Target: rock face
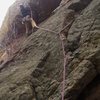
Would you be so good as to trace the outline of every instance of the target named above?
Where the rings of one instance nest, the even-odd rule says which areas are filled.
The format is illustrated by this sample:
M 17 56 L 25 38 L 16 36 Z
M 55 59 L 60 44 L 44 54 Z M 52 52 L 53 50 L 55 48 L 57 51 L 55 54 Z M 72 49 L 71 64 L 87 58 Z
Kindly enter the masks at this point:
M 23 35 L 24 32 L 25 34 L 25 25 L 22 24 L 22 16 L 20 10 L 20 5 L 21 3 L 24 7 L 28 7 L 31 8 L 32 14 L 33 18 L 36 19 L 37 23 L 39 23 L 49 17 L 53 10 L 60 4 L 61 0 L 55 0 L 57 1 L 51 0 L 46 1 L 48 0 L 16 0 L 16 1 L 9 9 L 4 21 L 2 26 L 0 30 L 0 42 L 1 44 L 3 40 L 3 44 L 8 39 L 8 43 L 10 41 L 11 43 L 11 38 L 9 41 L 9 38 L 10 37 L 12 38 L 16 38 L 22 35 Z M 30 32 L 32 29 L 32 28 L 30 24 L 29 25 Z M 38 19 L 34 18 L 34 17 L 36 16 L 37 18 Z M 8 35 L 10 36 L 8 37 Z M 37 17 L 36 15 L 37 14 Z M 11 34 L 12 33 L 14 34 Z
M 7 62 L 2 68 L 0 71 L 0 100 L 61 100 L 61 85 L 62 81 L 63 63 L 63 56 L 61 44 L 58 33 L 62 30 L 63 27 L 65 27 L 62 33 L 66 36 L 66 40 L 64 40 L 65 48 L 66 53 L 70 55 L 69 60 L 68 58 L 68 63 L 66 66 L 66 75 L 65 100 L 99 100 L 100 96 L 99 97 L 100 91 L 98 88 L 100 88 L 100 53 L 100 1 L 98 0 L 91 0 L 91 2 L 89 2 L 85 0 L 72 0 L 67 3 L 66 3 L 62 6 L 61 6 L 46 20 L 40 24 L 40 27 L 54 31 L 55 31 L 55 33 L 49 32 L 39 29 L 35 32 L 30 35 L 21 45 L 19 52 L 17 52 L 14 56 L 11 61 Z M 69 8 L 76 3 L 76 1 L 79 5 L 81 1 L 84 1 L 88 3 L 85 6 L 81 8 L 79 12 L 76 11 L 77 5 L 76 7 L 75 5 L 73 9 Z
M 75 12 L 78 12 L 84 9 L 92 0 L 86 0 L 88 1 L 83 0 L 79 0 L 75 3 L 71 4 L 68 8 L 69 9 L 75 10 Z

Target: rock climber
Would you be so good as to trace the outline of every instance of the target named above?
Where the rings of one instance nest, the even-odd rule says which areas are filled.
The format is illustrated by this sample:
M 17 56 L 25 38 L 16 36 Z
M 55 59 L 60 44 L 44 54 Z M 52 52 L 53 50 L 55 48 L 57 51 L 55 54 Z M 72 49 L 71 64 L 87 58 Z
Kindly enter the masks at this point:
M 36 23 L 38 20 L 38 15 L 36 7 L 34 5 L 34 11 L 31 10 L 31 7 L 27 6 L 29 7 L 25 7 L 22 5 L 20 5 L 20 9 L 23 19 L 22 20 L 22 24 L 25 24 L 26 31 L 26 35 L 28 35 L 30 30 L 29 29 L 29 24 L 33 24 L 32 23 L 30 19 L 33 19 Z

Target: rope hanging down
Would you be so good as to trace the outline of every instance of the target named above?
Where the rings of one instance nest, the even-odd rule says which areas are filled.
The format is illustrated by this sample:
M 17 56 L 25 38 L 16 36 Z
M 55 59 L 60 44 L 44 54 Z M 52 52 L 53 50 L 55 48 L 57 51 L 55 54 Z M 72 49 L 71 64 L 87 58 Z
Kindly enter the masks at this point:
M 63 54 L 64 59 L 63 60 L 63 76 L 62 89 L 61 96 L 62 100 L 64 100 L 65 86 L 66 72 L 66 65 L 68 64 L 68 60 L 69 56 L 66 54 L 64 44 L 64 39 L 62 37 L 62 31 L 68 27 L 69 27 L 69 24 L 67 25 L 59 32 L 59 36 L 61 41 L 61 43 Z M 30 17 L 31 22 L 33 28 L 35 28 L 33 27 L 44 30 L 45 31 L 51 32 L 57 34 L 57 32 L 53 31 L 48 29 L 42 28 L 38 26 L 37 25 L 33 18 L 32 17 L 32 11 L 30 6 L 31 18 Z M 68 1 L 69 1 L 70 0 L 68 0 Z
M 65 88 L 65 82 L 66 76 L 65 78 L 66 74 L 66 66 L 68 63 L 69 56 L 66 54 L 64 44 L 64 39 L 62 37 L 62 31 L 70 25 L 66 25 L 59 33 L 59 38 L 60 36 L 61 43 L 63 54 L 64 59 L 63 60 L 63 76 L 62 89 L 61 96 L 62 100 L 64 100 Z M 29 5 L 31 14 L 30 19 L 31 23 L 33 28 L 37 28 L 45 31 L 51 32 L 57 34 L 57 32 L 44 28 L 42 28 L 38 26 L 37 25 L 33 18 L 32 17 L 32 11 L 30 6 Z M 70 0 L 68 0 L 68 1 L 69 1 Z M 16 33 L 16 32 L 15 31 L 15 33 Z M 9 36 L 9 38 L 10 38 L 10 37 Z

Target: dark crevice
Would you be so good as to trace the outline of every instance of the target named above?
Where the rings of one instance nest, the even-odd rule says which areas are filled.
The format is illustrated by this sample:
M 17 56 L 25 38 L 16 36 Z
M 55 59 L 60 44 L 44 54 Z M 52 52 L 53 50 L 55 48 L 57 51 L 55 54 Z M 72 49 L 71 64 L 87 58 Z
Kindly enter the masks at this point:
M 39 100 L 38 97 L 36 90 L 34 85 L 32 83 L 32 87 L 33 91 L 35 97 L 33 97 L 37 100 Z
M 43 98 L 46 98 L 43 96 L 39 97 L 41 96 L 39 96 L 41 92 L 42 93 L 44 93 L 39 91 L 42 91 L 42 87 L 38 92 L 36 89 L 36 88 L 41 87 L 41 83 L 38 79 L 39 75 L 40 77 L 41 75 L 44 71 L 44 68 L 43 67 L 48 58 L 50 54 L 50 52 L 47 52 L 40 60 L 40 61 L 36 67 L 36 69 L 32 72 L 31 77 L 32 77 L 30 81 L 33 92 L 33 98 L 35 98 L 35 100 L 47 100 Z M 44 94 L 41 94 L 42 95 Z
M 80 0 L 79 2 L 73 3 L 67 8 L 70 9 L 71 9 L 75 11 L 76 12 L 80 12 L 81 11 L 89 5 L 87 4 L 90 4 L 92 0 Z
M 34 77 L 38 77 L 44 72 L 44 68 L 43 67 L 48 58 L 50 54 L 50 52 L 48 52 L 42 57 L 44 58 L 40 59 L 40 61 L 36 67 L 37 68 L 33 71 L 32 76 Z
M 93 81 L 89 84 L 86 86 L 86 87 L 81 93 L 77 99 L 78 100 L 100 100 L 100 74 L 98 75 L 97 75 Z

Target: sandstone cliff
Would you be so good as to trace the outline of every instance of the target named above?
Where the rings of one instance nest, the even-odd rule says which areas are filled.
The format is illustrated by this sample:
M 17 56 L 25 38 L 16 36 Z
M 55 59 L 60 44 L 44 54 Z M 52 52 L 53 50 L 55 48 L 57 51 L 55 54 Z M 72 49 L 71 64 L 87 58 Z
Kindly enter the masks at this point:
M 14 55 L 12 59 L 3 65 L 0 69 L 0 100 L 61 100 L 61 95 L 63 64 L 63 54 L 61 45 L 61 41 L 59 37 L 59 33 L 63 28 L 65 29 L 61 32 L 65 35 L 66 39 L 63 40 L 64 45 L 66 53 L 69 57 L 68 62 L 66 65 L 66 71 L 65 100 L 99 100 L 100 98 L 100 62 L 100 1 L 98 0 L 71 0 L 67 3 L 66 4 L 66 0 L 63 0 L 58 8 L 52 12 L 51 16 L 49 15 L 48 19 L 47 19 L 40 24 L 39 25 L 39 26 L 56 32 L 56 33 L 49 32 L 39 29 L 35 32 L 34 32 L 28 37 L 23 42 L 20 47 L 20 50 L 16 53 Z M 6 33 L 8 29 L 9 29 L 6 21 L 11 20 L 7 17 L 6 17 L 3 24 L 1 33 L 5 36 L 3 33 Z M 26 29 L 21 26 L 20 26 L 23 30 L 24 31 Z M 20 3 L 23 0 L 19 0 Z M 41 18 L 45 18 L 43 17 L 41 16 Z M 12 7 L 10 8 L 13 8 L 13 4 Z M 46 16 L 45 14 L 42 15 Z M 46 13 L 47 14 L 48 10 Z M 20 13 L 15 13 L 18 14 Z

